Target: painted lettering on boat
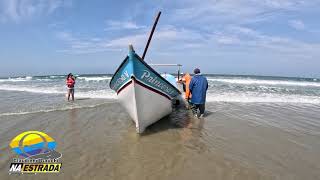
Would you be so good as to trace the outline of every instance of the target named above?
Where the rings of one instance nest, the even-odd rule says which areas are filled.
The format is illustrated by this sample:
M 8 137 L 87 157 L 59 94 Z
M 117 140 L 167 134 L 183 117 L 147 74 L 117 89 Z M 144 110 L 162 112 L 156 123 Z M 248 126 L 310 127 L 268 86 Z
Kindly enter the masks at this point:
M 171 94 L 175 93 L 174 92 L 173 88 L 170 87 L 164 83 L 162 83 L 159 79 L 158 81 L 158 77 L 154 76 L 152 76 L 150 72 L 146 70 L 144 70 L 143 75 L 142 73 L 141 79 L 145 81 L 150 83 L 155 86 L 167 93 L 171 95 Z
M 122 85 L 129 77 L 129 73 L 126 71 L 125 71 L 121 74 L 120 78 L 118 78 L 112 88 L 112 89 L 117 90 L 121 84 Z

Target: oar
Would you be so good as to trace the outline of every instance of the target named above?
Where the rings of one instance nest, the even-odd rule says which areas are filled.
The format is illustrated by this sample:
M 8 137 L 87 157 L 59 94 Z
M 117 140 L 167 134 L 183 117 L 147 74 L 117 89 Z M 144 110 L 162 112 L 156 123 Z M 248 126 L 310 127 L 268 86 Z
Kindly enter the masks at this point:
M 143 53 L 142 60 L 144 60 L 145 56 L 147 51 L 153 35 L 155 29 L 161 14 L 161 11 L 159 11 L 156 18 L 151 31 L 149 37 L 148 41 L 147 42 L 146 46 Z

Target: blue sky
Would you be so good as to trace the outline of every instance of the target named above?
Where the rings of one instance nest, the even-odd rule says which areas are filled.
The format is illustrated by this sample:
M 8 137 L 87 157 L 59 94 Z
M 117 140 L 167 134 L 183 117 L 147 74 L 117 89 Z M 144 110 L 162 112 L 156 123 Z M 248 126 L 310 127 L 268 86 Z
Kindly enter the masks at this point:
M 150 30 L 157 11 L 161 10 L 162 14 L 150 48 L 146 57 L 146 61 L 152 63 L 182 63 L 184 71 L 191 71 L 195 67 L 200 67 L 203 73 L 272 75 L 285 76 L 320 77 L 320 0 L 183 0 L 167 1 L 163 0 L 141 1 L 77 0 L 0 0 L 0 76 L 35 75 L 77 73 L 113 73 L 128 52 L 128 44 L 133 44 L 138 54 L 142 54 Z

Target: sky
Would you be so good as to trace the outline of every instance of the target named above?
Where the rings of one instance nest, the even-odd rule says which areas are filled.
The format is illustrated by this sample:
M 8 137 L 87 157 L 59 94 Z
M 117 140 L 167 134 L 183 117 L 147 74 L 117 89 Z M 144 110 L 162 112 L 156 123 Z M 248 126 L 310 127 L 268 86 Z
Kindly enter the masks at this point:
M 320 0 L 174 0 L 135 0 L 120 0 L 116 1 L 102 0 L 0 0 L 0 76 L 44 75 L 53 74 L 65 74 L 72 72 L 76 74 L 87 73 L 91 74 L 102 73 L 113 73 L 128 53 L 128 45 L 132 43 L 137 53 L 141 57 L 155 17 L 158 11 L 162 12 L 159 22 L 145 60 L 149 63 L 182 63 L 184 72 L 192 72 L 195 67 L 201 68 L 202 73 L 227 74 L 244 74 L 282 76 L 320 77 Z

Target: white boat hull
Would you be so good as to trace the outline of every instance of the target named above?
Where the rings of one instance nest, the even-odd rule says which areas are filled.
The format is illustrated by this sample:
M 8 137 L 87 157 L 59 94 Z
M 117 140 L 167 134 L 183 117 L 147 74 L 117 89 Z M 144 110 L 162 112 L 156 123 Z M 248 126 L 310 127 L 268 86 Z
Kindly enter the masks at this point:
M 127 83 L 125 88 L 122 89 L 118 94 L 118 98 L 120 103 L 126 110 L 135 123 L 137 133 L 141 133 L 150 125 L 154 123 L 172 112 L 172 102 L 169 98 L 153 89 L 142 84 L 137 81 L 136 79 L 132 78 L 131 82 Z
M 138 133 L 143 133 L 147 126 L 148 126 L 159 120 L 172 112 L 172 101 L 180 97 L 181 93 L 174 84 L 175 84 L 174 76 L 168 74 L 164 78 L 138 56 L 131 46 L 128 56 L 123 61 L 114 74 L 109 84 L 110 88 L 116 92 L 120 103 L 132 118 L 136 125 L 136 129 Z M 165 78 L 170 78 L 171 83 Z

